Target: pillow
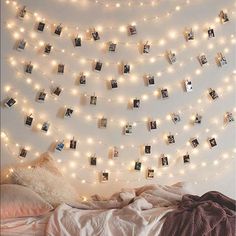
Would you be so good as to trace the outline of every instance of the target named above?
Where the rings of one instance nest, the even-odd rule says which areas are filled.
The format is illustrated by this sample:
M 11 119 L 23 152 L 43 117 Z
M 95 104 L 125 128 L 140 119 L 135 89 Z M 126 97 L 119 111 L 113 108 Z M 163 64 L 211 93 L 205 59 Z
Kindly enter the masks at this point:
M 27 188 L 23 186 L 11 184 L 5 184 L 0 186 L 1 190 L 1 209 L 0 218 L 2 219 L 11 218 L 22 217 L 37 216 L 45 214 L 54 208 L 50 205 L 50 204 L 43 200 L 39 195 L 28 188 Z

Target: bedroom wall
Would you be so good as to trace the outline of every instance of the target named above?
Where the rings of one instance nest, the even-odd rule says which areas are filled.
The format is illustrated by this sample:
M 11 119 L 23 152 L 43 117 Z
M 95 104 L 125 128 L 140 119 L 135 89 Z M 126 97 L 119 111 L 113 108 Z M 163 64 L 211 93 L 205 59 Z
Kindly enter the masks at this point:
M 96 193 L 108 195 L 122 188 L 156 183 L 163 184 L 170 184 L 180 181 L 187 181 L 192 184 L 196 192 L 200 194 L 209 190 L 217 190 L 236 198 L 235 187 L 235 122 L 224 125 L 224 115 L 227 111 L 236 116 L 235 95 L 236 74 L 235 69 L 236 42 L 235 27 L 235 2 L 231 0 L 161 1 L 130 1 L 131 5 L 122 0 L 118 3 L 111 1 L 89 1 L 43 0 L 39 1 L 17 0 L 15 3 L 11 1 L 1 1 L 1 130 L 1 167 L 9 167 L 18 162 L 35 159 L 44 152 L 49 152 L 55 157 L 66 176 L 75 184 L 84 196 Z M 73 138 L 80 140 L 76 151 L 66 148 L 61 152 L 54 151 L 55 141 Z M 94 26 L 100 33 L 101 40 L 95 41 L 86 39 L 86 30 Z M 215 59 L 217 52 L 223 52 L 229 63 L 220 69 L 216 64 Z M 131 73 L 127 75 L 120 75 L 118 68 L 119 61 L 131 64 Z M 127 137 L 121 133 L 125 122 L 135 122 L 133 134 Z M 192 27 L 195 33 L 195 40 L 187 43 L 183 35 L 185 27 Z M 149 41 L 151 45 L 150 53 L 145 55 L 140 54 L 137 43 Z M 26 19 L 20 20 L 16 17 L 16 8 L 24 5 L 28 8 Z M 174 50 L 177 55 L 177 63 L 170 65 L 165 56 L 166 50 Z M 117 53 L 108 53 L 103 45 L 111 40 L 117 41 Z M 220 24 L 218 16 L 220 10 L 227 10 L 230 21 L 225 24 Z M 94 59 L 104 62 L 102 72 L 93 72 L 91 63 Z M 35 30 L 36 22 L 44 17 L 47 28 L 41 34 Z M 155 74 L 155 86 L 146 86 L 144 80 L 144 74 Z M 72 37 L 77 33 L 83 37 L 81 48 L 75 48 L 72 43 Z M 26 49 L 21 52 L 15 50 L 16 41 L 23 38 L 27 41 Z M 126 26 L 136 22 L 137 36 L 127 36 Z M 158 130 L 148 131 L 147 122 L 149 118 L 158 120 Z M 43 88 L 48 94 L 45 103 L 37 103 L 36 96 Z M 53 24 L 60 24 L 64 27 L 61 38 L 52 33 Z M 141 107 L 137 109 L 130 109 L 129 101 L 133 98 L 141 98 Z M 184 91 L 183 82 L 187 78 L 192 79 L 193 91 L 188 93 Z M 98 117 L 108 117 L 108 126 L 105 130 L 98 128 Z M 49 93 L 54 86 L 61 86 L 64 90 L 57 99 Z M 197 58 L 202 52 L 208 57 L 209 65 L 201 67 Z M 217 90 L 220 99 L 212 101 L 207 94 L 209 87 Z M 114 146 L 119 147 L 119 158 L 109 159 L 109 149 Z M 24 64 L 30 60 L 34 66 L 33 72 L 30 76 L 24 73 Z M 45 56 L 41 51 L 46 42 L 53 45 L 52 54 Z M 10 108 L 4 107 L 4 100 L 9 97 L 14 97 L 18 103 Z M 177 124 L 173 123 L 168 116 L 173 112 L 179 112 L 182 120 Z M 78 75 L 82 72 L 87 73 L 87 84 L 83 86 L 78 85 Z M 100 171 L 109 171 L 109 182 L 99 183 Z M 65 64 L 65 75 L 59 75 L 54 71 L 58 62 Z M 25 117 L 32 113 L 34 120 L 33 127 L 29 128 L 24 125 Z M 71 118 L 63 119 L 63 113 L 66 106 L 75 109 Z M 203 116 L 202 124 L 192 125 L 192 116 L 197 113 Z M 162 88 L 168 88 L 170 98 L 162 100 L 158 91 Z M 110 90 L 107 82 L 112 78 L 117 79 L 119 88 Z M 162 167 L 160 161 L 162 153 L 169 157 L 169 167 Z M 209 26 L 215 28 L 215 38 L 208 39 L 205 34 Z M 152 146 L 151 155 L 143 155 L 141 148 L 148 143 Z M 18 158 L 20 147 L 29 148 L 27 158 Z M 195 149 L 187 142 L 193 137 L 198 137 L 200 145 Z M 155 171 L 155 179 L 146 179 L 146 171 L 151 166 Z M 40 130 L 40 126 L 45 120 L 51 124 L 47 134 Z M 175 135 L 176 143 L 167 145 L 165 138 L 170 133 Z M 89 96 L 94 94 L 98 96 L 97 106 L 89 105 Z M 206 141 L 210 137 L 215 137 L 218 145 L 211 149 Z M 182 157 L 188 151 L 192 163 L 183 165 Z M 90 166 L 89 158 L 94 153 L 97 157 L 97 166 Z M 134 162 L 139 160 L 143 163 L 141 171 L 134 171 Z

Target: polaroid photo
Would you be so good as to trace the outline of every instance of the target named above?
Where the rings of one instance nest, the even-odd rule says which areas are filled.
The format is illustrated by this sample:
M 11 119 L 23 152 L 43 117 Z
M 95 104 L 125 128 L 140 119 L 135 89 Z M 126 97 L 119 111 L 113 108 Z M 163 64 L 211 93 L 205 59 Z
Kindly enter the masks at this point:
M 96 105 L 97 103 L 97 96 L 94 95 L 90 97 L 90 104 L 92 105 Z
M 64 149 L 65 143 L 64 145 L 64 141 L 61 141 L 57 143 L 55 150 L 60 151 L 60 152 Z
M 215 100 L 220 97 L 218 95 L 217 93 L 214 89 L 210 88 L 209 90 L 209 94 L 212 99 L 213 100 Z
M 137 31 L 136 26 L 132 25 L 129 25 L 128 28 L 128 33 L 131 37 L 132 36 L 137 34 Z
M 113 147 L 113 157 L 115 158 L 119 157 L 119 149 L 117 147 Z
M 67 108 L 64 115 L 65 118 L 71 118 L 73 113 L 73 109 L 69 108 Z
M 197 138 L 192 138 L 191 140 L 191 144 L 193 148 L 196 148 L 199 144 L 199 142 Z
M 213 28 L 209 28 L 208 31 L 208 36 L 209 40 L 210 38 L 214 38 L 215 36 L 214 29 Z
M 91 32 L 91 35 L 95 42 L 96 41 L 100 39 L 99 33 L 98 32 L 94 30 L 94 31 Z
M 21 148 L 19 155 L 19 157 L 21 157 L 25 158 L 27 155 L 27 150 L 25 148 Z
M 76 37 L 74 40 L 74 43 L 75 47 L 81 47 L 82 43 L 82 41 L 80 37 Z
M 127 124 L 126 126 L 125 124 L 124 133 L 126 135 L 131 135 L 132 133 L 132 125 L 131 124 Z
M 140 100 L 138 99 L 134 99 L 133 102 L 133 108 L 139 108 L 140 106 Z
M 177 58 L 176 57 L 176 53 L 171 51 L 168 51 L 167 54 L 168 59 L 170 64 L 174 64 L 176 62 Z
M 147 178 L 149 179 L 153 179 L 154 177 L 154 169 L 149 168 L 148 170 L 147 168 Z
M 61 94 L 62 90 L 60 87 L 56 87 L 53 92 L 54 95 L 59 96 Z
M 170 134 L 167 136 L 168 145 L 169 144 L 174 144 L 175 143 L 175 139 L 174 135 Z
M 157 122 L 154 120 L 153 120 L 149 122 L 149 127 L 150 131 L 153 130 L 157 129 Z
M 216 139 L 214 138 L 209 138 L 208 141 L 211 148 L 213 148 L 213 147 L 217 146 Z
M 26 10 L 26 6 L 23 6 L 20 10 L 18 16 L 20 19 L 23 19 L 25 16 L 27 12 Z
M 151 146 L 149 145 L 145 145 L 144 148 L 144 154 L 151 154 Z
M 208 61 L 205 54 L 201 54 L 198 58 L 199 62 L 201 66 L 204 66 L 208 64 Z
M 165 99 L 169 97 L 168 91 L 165 87 L 165 89 L 161 89 L 161 95 L 162 99 Z
M 130 65 L 126 64 L 124 64 L 123 67 L 123 73 L 126 74 L 130 73 Z
M 47 132 L 49 130 L 50 124 L 48 122 L 44 122 L 42 125 L 41 130 Z
M 50 54 L 52 47 L 52 45 L 48 44 L 45 45 L 44 53 L 48 55 Z
M 97 164 L 97 157 L 95 156 L 91 156 L 90 159 L 90 165 L 92 166 L 96 166 Z
M 183 154 L 183 160 L 184 164 L 186 164 L 190 163 L 190 156 L 187 152 L 184 156 Z
M 111 52 L 115 52 L 116 50 L 116 46 L 118 45 L 112 42 L 109 42 L 109 44 L 108 51 Z
M 110 79 L 111 88 L 114 89 L 114 88 L 118 88 L 118 84 L 117 80 L 113 79 L 111 81 Z
M 43 32 L 45 27 L 45 23 L 43 22 L 39 22 L 38 25 L 37 30 L 41 32 Z
M 79 84 L 81 85 L 85 85 L 86 83 L 86 75 L 85 75 L 82 73 L 79 77 Z
M 62 32 L 62 28 L 63 28 L 61 25 L 61 24 L 57 26 L 56 27 L 54 33 L 59 36 L 60 36 Z
M 149 45 L 147 41 L 143 46 L 143 54 L 148 54 L 150 51 L 150 47 L 151 49 L 150 43 Z
M 169 165 L 168 161 L 168 157 L 163 155 L 161 158 L 161 162 L 163 167 L 165 167 Z
M 31 63 L 31 62 L 27 64 L 26 67 L 25 72 L 31 74 L 32 74 L 33 69 L 33 65 Z
M 63 64 L 58 64 L 58 72 L 57 70 L 58 74 L 63 74 L 64 72 L 65 65 Z
M 26 117 L 25 124 L 26 125 L 30 127 L 32 125 L 33 121 L 33 117 L 30 115 Z
M 47 94 L 43 91 L 39 92 L 37 100 L 39 102 L 44 102 L 46 98 Z
M 188 80 L 185 80 L 185 88 L 186 92 L 191 92 L 193 89 L 192 85 L 192 81 Z
M 107 172 L 102 172 L 101 175 L 101 182 L 107 182 L 109 179 L 109 173 Z
M 227 13 L 226 13 L 222 10 L 221 9 L 219 16 L 222 24 L 223 24 L 229 21 L 229 19 Z
M 16 100 L 13 98 L 11 98 L 7 100 L 4 105 L 9 108 L 13 106 L 15 103 L 16 105 Z
M 221 53 L 218 53 L 217 56 L 217 63 L 219 67 L 224 67 L 222 66 L 227 65 L 227 61 L 225 56 Z
M 107 122 L 108 122 L 107 118 L 104 118 L 104 117 L 100 119 L 99 127 L 102 128 L 107 128 Z
M 134 170 L 140 171 L 141 169 L 142 163 L 140 161 L 136 161 L 135 163 Z
M 99 61 L 98 60 L 95 64 L 95 66 L 94 70 L 97 71 L 101 71 L 103 63 Z
M 76 149 L 77 143 L 77 142 L 74 138 L 74 136 L 72 140 L 70 140 L 70 149 Z
M 23 51 L 25 49 L 26 45 L 26 41 L 23 39 L 19 41 L 17 47 L 18 52 L 19 51 Z
M 174 113 L 172 113 L 171 116 L 173 123 L 176 124 L 181 121 L 181 119 L 179 115 L 180 114 Z
M 234 114 L 230 112 L 226 112 L 225 117 L 225 121 L 226 123 L 230 123 L 234 121 L 235 120 L 233 115 Z
M 190 41 L 194 40 L 195 36 L 194 38 L 194 33 L 192 29 L 192 28 L 186 31 L 186 36 L 185 34 L 186 38 L 186 41 Z
M 202 120 L 202 116 L 198 114 L 195 115 L 194 123 L 197 124 L 201 124 Z

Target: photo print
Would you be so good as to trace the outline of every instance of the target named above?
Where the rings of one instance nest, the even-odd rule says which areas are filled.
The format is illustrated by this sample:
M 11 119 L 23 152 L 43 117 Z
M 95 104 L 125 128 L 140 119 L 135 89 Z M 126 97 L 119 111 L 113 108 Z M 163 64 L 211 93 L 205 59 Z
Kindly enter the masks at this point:
M 180 114 L 174 113 L 172 113 L 171 116 L 173 123 L 176 124 L 181 121 L 181 119 L 179 115 Z
M 73 136 L 73 139 L 70 140 L 70 149 L 76 149 L 77 145 L 77 142 L 74 138 Z
M 38 31 L 43 32 L 45 27 L 45 23 L 43 22 L 39 22 L 37 28 Z
M 141 169 L 142 163 L 140 161 L 136 161 L 135 163 L 134 170 L 140 171 Z
M 222 66 L 227 65 L 227 61 L 225 56 L 220 52 L 221 53 L 218 53 L 216 58 L 218 66 L 220 67 L 224 67 Z
M 14 98 L 10 98 L 9 100 L 8 98 L 4 105 L 8 108 L 12 107 L 15 103 L 16 105 L 16 100 Z
M 62 90 L 60 87 L 56 87 L 53 92 L 54 95 L 59 96 L 61 94 Z
M 101 175 L 101 182 L 107 182 L 109 179 L 109 173 L 107 172 L 102 172 Z
M 150 131 L 153 130 L 157 129 L 157 124 L 156 120 L 151 120 L 149 123 L 149 129 Z
M 117 44 L 112 42 L 109 42 L 108 47 L 108 51 L 111 52 L 115 52 L 116 50 L 116 48 Z
M 132 36 L 137 34 L 137 30 L 135 25 L 129 25 L 128 28 L 128 33 L 131 37 Z
M 195 116 L 194 123 L 197 124 L 201 124 L 202 120 L 202 116 L 197 113 Z
M 161 159 L 161 163 L 163 167 L 165 167 L 169 165 L 168 158 L 167 156 L 163 155 L 162 155 Z
M 161 89 L 161 95 L 162 99 L 165 99 L 169 97 L 168 90 L 169 89 L 163 88 L 165 89 Z
M 186 41 L 190 41 L 194 40 L 195 36 L 194 38 L 194 33 L 192 29 L 192 28 L 188 29 L 187 29 L 185 33 Z
M 124 64 L 123 67 L 123 73 L 126 74 L 130 73 L 130 65 L 126 64 Z
M 61 152 L 64 148 L 65 144 L 64 143 L 64 139 L 63 141 L 59 141 L 56 146 L 55 149 L 56 150 Z
M 214 89 L 210 88 L 209 90 L 209 94 L 212 99 L 213 100 L 215 100 L 220 97 L 218 95 L 217 93 Z
M 111 81 L 110 79 L 111 88 L 114 89 L 114 88 L 118 88 L 118 84 L 117 80 L 113 79 Z
M 58 64 L 58 72 L 57 70 L 58 74 L 64 74 L 64 70 L 65 66 L 64 64 Z
M 132 125 L 131 124 L 127 124 L 126 126 L 125 124 L 124 133 L 126 135 L 131 135 L 132 133 Z
M 94 70 L 97 71 L 101 71 L 103 63 L 99 61 L 96 61 L 95 64 L 95 66 Z
M 232 112 L 226 112 L 225 117 L 225 123 L 230 123 L 234 121 L 235 120 Z
M 32 74 L 33 68 L 33 66 L 30 61 L 26 66 L 25 71 L 27 73 Z
M 26 45 L 26 41 L 23 39 L 19 41 L 17 47 L 18 52 L 19 51 L 23 51 L 25 49 Z
M 213 147 L 217 146 L 216 139 L 214 138 L 209 138 L 208 141 L 211 148 L 213 148 Z
M 19 157 L 21 157 L 25 158 L 27 155 L 27 150 L 25 148 L 21 148 L 19 155 Z
M 208 36 L 209 40 L 210 38 L 214 38 L 215 36 L 214 29 L 213 28 L 209 28 L 208 31 Z
M 97 158 L 94 154 L 94 156 L 91 156 L 90 159 L 90 165 L 95 166 L 97 165 Z
M 63 28 L 61 24 L 57 25 L 59 26 L 56 26 L 54 33 L 59 36 L 61 35 L 62 31 Z
M 114 146 L 113 149 L 113 157 L 115 158 L 119 157 L 119 151 L 118 147 Z
M 81 47 L 82 43 L 81 37 L 77 37 L 79 36 L 75 37 L 74 42 L 74 46 L 77 47 Z
M 20 10 L 18 16 L 20 19 L 23 19 L 25 16 L 27 12 L 26 10 L 26 6 L 23 6 Z
M 229 21 L 229 19 L 227 13 L 226 13 L 222 10 L 221 10 L 219 15 L 221 23 L 223 24 Z
M 185 80 L 185 88 L 186 92 L 191 92 L 193 89 L 192 85 L 192 81 L 188 80 Z
M 91 36 L 94 40 L 95 41 L 99 40 L 100 38 L 99 34 L 94 28 L 91 32 Z
M 198 58 L 199 62 L 201 66 L 204 66 L 208 64 L 208 61 L 205 54 L 201 54 Z
M 65 118 L 71 118 L 73 113 L 73 109 L 71 108 L 67 108 L 64 115 Z
M 140 100 L 136 98 L 134 99 L 133 100 L 133 108 L 139 108 L 140 106 Z
M 192 138 L 190 141 L 193 148 L 196 148 L 199 144 L 199 142 L 197 138 Z
M 176 62 L 177 58 L 176 57 L 176 53 L 171 51 L 171 50 L 167 52 L 167 56 L 170 64 L 174 64 Z
M 143 46 L 143 54 L 148 54 L 150 51 L 151 46 L 150 45 L 148 42 L 148 40 Z
M 190 163 L 190 156 L 187 152 L 184 156 L 183 154 L 183 160 L 184 164 L 186 164 Z
M 41 130 L 45 132 L 48 132 L 50 125 L 48 122 L 44 122 L 42 125 Z
M 147 75 L 146 77 L 146 81 L 148 86 L 151 86 L 155 84 L 155 79 L 153 75 Z
M 149 179 L 153 179 L 154 177 L 154 169 L 148 168 L 147 171 L 147 178 Z
M 149 145 L 145 145 L 144 148 L 144 154 L 151 154 L 151 146 Z
M 44 102 L 46 98 L 47 94 L 43 91 L 39 92 L 37 100 L 39 102 Z
M 96 105 L 97 103 L 97 96 L 94 95 L 90 97 L 90 104 L 92 105 Z
M 168 144 L 174 144 L 175 143 L 175 139 L 174 135 L 170 134 L 167 136 L 167 140 Z
M 50 54 L 52 47 L 52 45 L 48 44 L 45 45 L 44 53 L 48 55 Z
M 31 113 L 30 115 L 26 117 L 25 121 L 25 125 L 29 126 L 29 128 L 32 124 L 33 122 L 33 118 Z
M 82 73 L 81 74 L 79 77 L 79 84 L 81 85 L 85 85 L 86 83 L 86 75 Z
M 100 119 L 99 126 L 101 128 L 107 128 L 107 122 L 108 122 L 107 118 L 104 118 L 104 117 Z

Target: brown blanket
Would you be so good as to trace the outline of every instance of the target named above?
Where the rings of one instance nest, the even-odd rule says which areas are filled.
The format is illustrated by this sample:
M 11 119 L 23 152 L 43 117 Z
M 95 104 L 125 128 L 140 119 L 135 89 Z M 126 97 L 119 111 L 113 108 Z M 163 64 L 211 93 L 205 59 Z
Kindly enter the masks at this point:
M 171 212 L 166 215 L 166 219 L 161 232 L 160 236 L 236 236 L 235 230 L 236 216 L 235 212 L 236 208 L 236 201 L 218 192 L 212 191 L 206 193 L 200 197 L 192 195 L 184 195 L 177 209 Z

